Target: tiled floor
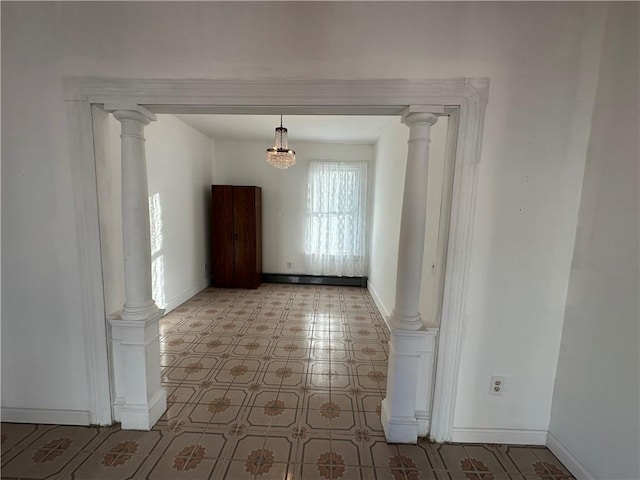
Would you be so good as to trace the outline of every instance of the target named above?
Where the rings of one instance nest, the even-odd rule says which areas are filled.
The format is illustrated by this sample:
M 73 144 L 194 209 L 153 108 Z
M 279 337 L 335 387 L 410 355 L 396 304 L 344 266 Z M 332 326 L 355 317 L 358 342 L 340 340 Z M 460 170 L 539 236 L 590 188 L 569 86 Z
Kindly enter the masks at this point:
M 162 375 L 171 407 L 151 432 L 122 431 L 116 426 L 110 428 L 15 424 L 2 424 L 2 478 L 121 479 L 322 479 L 463 479 L 486 480 L 528 479 L 561 480 L 573 478 L 545 447 L 480 445 L 386 445 L 379 420 L 380 402 L 385 392 L 388 332 L 367 291 L 356 288 L 276 285 L 266 284 L 256 290 L 205 290 L 161 320 Z

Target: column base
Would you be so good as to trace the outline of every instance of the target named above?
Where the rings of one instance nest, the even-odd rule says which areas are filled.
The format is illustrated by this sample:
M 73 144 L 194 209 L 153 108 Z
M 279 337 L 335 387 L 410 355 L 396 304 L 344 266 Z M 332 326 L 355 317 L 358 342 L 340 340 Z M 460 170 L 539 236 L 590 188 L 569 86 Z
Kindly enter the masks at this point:
M 121 422 L 121 428 L 124 430 L 138 430 L 147 431 L 151 429 L 167 409 L 167 397 L 165 389 L 161 389 L 148 404 L 118 403 L 114 402 L 114 417 Z
M 386 441 L 388 443 L 416 444 L 418 436 L 418 422 L 415 416 L 392 416 L 391 412 L 392 408 L 389 401 L 385 398 L 382 402 L 381 411 L 381 420 Z
M 382 403 L 381 420 L 386 439 L 389 443 L 399 443 L 416 444 L 418 436 L 427 436 L 430 422 L 431 396 L 433 385 L 433 375 L 435 356 L 435 347 L 438 328 L 423 328 L 419 330 L 397 330 L 392 328 L 390 343 L 387 394 Z
M 164 315 L 164 311 L 158 308 L 154 301 L 152 301 L 148 304 L 143 306 L 132 307 L 125 304 L 122 310 L 119 314 L 119 318 L 124 321 L 146 321 L 151 318 L 153 318 L 159 314 L 160 316 Z
M 392 329 L 401 330 L 417 331 L 423 328 L 424 323 L 420 314 L 410 316 L 397 314 L 394 309 L 389 318 L 389 323 Z
M 143 320 L 123 320 L 119 313 L 109 317 L 112 368 L 115 398 L 114 405 L 114 416 L 124 430 L 150 430 L 166 409 L 166 392 L 161 386 L 160 370 L 159 321 L 165 311 L 157 309 L 154 314 Z

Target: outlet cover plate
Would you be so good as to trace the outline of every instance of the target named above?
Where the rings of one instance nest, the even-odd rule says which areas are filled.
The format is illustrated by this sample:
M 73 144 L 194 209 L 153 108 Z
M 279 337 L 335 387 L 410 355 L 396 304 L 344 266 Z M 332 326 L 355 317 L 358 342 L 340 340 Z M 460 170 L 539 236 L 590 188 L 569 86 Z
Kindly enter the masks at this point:
M 501 396 L 503 393 L 505 385 L 505 376 L 492 376 L 491 378 L 490 389 L 489 394 L 492 395 Z

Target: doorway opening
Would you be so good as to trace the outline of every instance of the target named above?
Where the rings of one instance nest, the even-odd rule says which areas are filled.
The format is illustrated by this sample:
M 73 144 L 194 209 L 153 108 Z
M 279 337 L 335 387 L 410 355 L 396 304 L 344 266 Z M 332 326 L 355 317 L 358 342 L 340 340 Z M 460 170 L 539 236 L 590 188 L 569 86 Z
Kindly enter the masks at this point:
M 269 145 L 275 115 L 253 115 L 159 114 L 156 121 L 145 127 L 151 237 L 153 295 L 157 305 L 168 313 L 211 283 L 210 234 L 210 186 L 214 184 L 255 185 L 263 188 L 263 272 L 267 275 L 313 275 L 305 261 L 305 242 L 308 236 L 307 183 L 309 165 L 315 162 L 359 162 L 367 166 L 363 219 L 365 267 L 360 276 L 368 277 L 378 305 L 386 317 L 392 309 L 395 292 L 394 282 L 406 157 L 408 130 L 397 116 L 293 116 L 288 118 L 291 140 L 299 150 L 297 165 L 283 172 L 265 165 L 263 152 Z M 433 127 L 431 135 L 425 247 L 420 306 L 424 322 L 438 325 L 441 306 L 453 173 L 453 152 L 446 152 L 449 115 L 443 115 Z M 104 152 L 96 166 L 106 310 L 108 314 L 115 312 L 124 304 L 121 212 L 119 123 L 109 114 L 106 127 L 106 139 L 98 141 Z M 94 121 L 105 114 L 96 105 L 93 110 Z
M 457 367 L 459 356 L 459 333 L 463 318 L 465 282 L 468 267 L 467 254 L 471 232 L 476 169 L 486 95 L 487 81 L 471 80 L 406 82 L 380 81 L 327 82 L 332 86 L 319 97 L 310 94 L 317 82 L 259 82 L 269 94 L 258 100 L 254 95 L 255 83 L 241 82 L 231 85 L 226 82 L 202 82 L 168 81 L 120 82 L 74 79 L 71 91 L 77 103 L 70 106 L 70 115 L 80 128 L 73 148 L 74 158 L 86 174 L 93 170 L 84 159 L 93 158 L 96 166 L 100 158 L 101 126 L 108 119 L 98 112 L 101 104 L 118 101 L 133 101 L 158 113 L 292 113 L 325 114 L 398 114 L 411 105 L 442 105 L 457 114 L 457 133 L 451 136 L 454 149 L 453 185 L 451 191 L 450 235 L 446 251 L 446 274 L 444 278 L 438 378 L 435 383 L 433 439 L 446 439 L 451 429 Z M 96 423 L 109 423 L 110 415 L 104 400 L 105 387 L 109 387 L 106 347 L 91 350 L 94 358 L 89 371 L 93 386 Z M 98 303 L 89 308 L 94 314 L 87 330 L 87 345 L 97 345 L 106 339 L 104 321 L 106 308 Z M 102 261 L 92 257 L 87 263 L 87 275 L 94 278 L 98 271 L 102 272 Z M 80 215 L 96 218 L 97 202 L 85 206 Z M 88 221 L 84 234 L 95 239 L 100 234 Z M 105 298 L 105 291 L 98 292 L 90 285 L 88 298 Z M 152 204 L 156 210 L 166 208 L 160 200 Z M 399 96 L 385 95 L 383 91 L 402 92 Z M 94 135 L 95 149 L 86 141 Z M 373 86 L 378 89 L 376 94 L 371 94 Z M 156 230 L 163 231 L 156 221 Z M 159 89 L 148 89 L 155 84 Z M 91 121 L 92 108 L 95 117 Z

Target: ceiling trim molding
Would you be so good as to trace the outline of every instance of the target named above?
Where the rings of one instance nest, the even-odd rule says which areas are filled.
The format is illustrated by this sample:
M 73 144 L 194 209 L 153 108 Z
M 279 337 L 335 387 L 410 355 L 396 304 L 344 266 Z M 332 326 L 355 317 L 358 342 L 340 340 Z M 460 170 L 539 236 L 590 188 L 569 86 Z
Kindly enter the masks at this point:
M 371 114 L 377 114 L 376 106 L 388 114 L 389 107 L 405 108 L 411 105 L 460 105 L 467 102 L 487 104 L 489 83 L 487 78 L 464 78 L 433 80 L 305 80 L 283 79 L 247 80 L 110 79 L 88 77 L 72 77 L 64 80 L 65 99 L 93 103 L 130 102 L 162 109 L 162 105 L 172 109 L 182 106 L 197 106 L 202 114 L 205 108 L 242 107 L 249 113 L 254 113 L 249 107 L 278 107 L 277 114 L 285 107 L 335 107 L 343 110 L 347 107 L 363 106 Z M 349 114 L 356 115 L 351 108 Z

